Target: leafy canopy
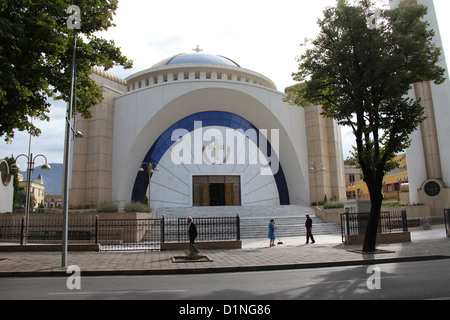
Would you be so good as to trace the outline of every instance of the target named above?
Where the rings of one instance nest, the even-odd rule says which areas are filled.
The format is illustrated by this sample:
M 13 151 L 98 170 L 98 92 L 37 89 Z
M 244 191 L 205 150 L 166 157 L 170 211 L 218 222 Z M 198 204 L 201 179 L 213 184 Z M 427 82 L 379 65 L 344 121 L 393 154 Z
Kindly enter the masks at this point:
M 318 21 L 321 33 L 311 42 L 311 46 L 299 59 L 299 71 L 293 74 L 293 78 L 303 84 L 292 88 L 287 98 L 293 105 L 304 106 L 311 104 L 322 105 L 322 116 L 336 119 L 340 125 L 351 127 L 356 139 L 357 158 L 367 178 L 374 177 L 378 170 L 390 169 L 386 166 L 396 153 L 405 149 L 410 143 L 409 136 L 424 119 L 423 107 L 416 101 L 405 97 L 412 84 L 424 81 L 434 81 L 437 85 L 443 82 L 444 70 L 436 65 L 442 51 L 431 42 L 435 32 L 428 29 L 428 23 L 422 19 L 428 10 L 425 6 L 419 5 L 413 0 L 404 1 L 398 8 L 391 10 L 382 10 L 375 28 L 370 27 L 369 20 L 374 9 L 372 0 L 355 1 L 352 6 L 347 0 L 338 0 L 336 7 L 327 8 L 324 12 L 324 18 Z
M 27 131 L 33 135 L 39 135 L 41 131 L 31 123 L 29 117 L 48 121 L 50 104 L 48 97 L 69 101 L 72 56 L 73 50 L 73 31 L 67 27 L 67 7 L 73 3 L 81 8 L 81 28 L 77 35 L 77 108 L 79 113 L 87 118 L 91 117 L 90 108 L 102 100 L 102 93 L 100 89 L 90 77 L 92 66 L 99 66 L 107 70 L 118 64 L 131 69 L 132 64 L 115 45 L 114 41 L 106 40 L 95 35 L 97 32 L 106 30 L 114 25 L 112 21 L 118 4 L 118 0 L 99 1 L 95 0 L 78 0 L 74 2 L 67 0 L 1 0 L 0 5 L 0 134 L 8 142 L 14 137 L 14 130 Z

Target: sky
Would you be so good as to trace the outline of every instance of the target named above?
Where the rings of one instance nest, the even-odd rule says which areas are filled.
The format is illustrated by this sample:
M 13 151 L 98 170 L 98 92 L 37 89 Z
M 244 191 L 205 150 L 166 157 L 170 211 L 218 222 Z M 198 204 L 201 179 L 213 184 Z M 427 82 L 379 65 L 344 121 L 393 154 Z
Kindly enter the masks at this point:
M 255 71 L 268 77 L 275 83 L 279 91 L 284 91 L 285 87 L 295 84 L 290 75 L 297 70 L 298 64 L 296 58 L 302 54 L 301 45 L 305 38 L 315 38 L 319 32 L 317 22 L 326 6 L 334 6 L 337 0 L 317 0 L 313 1 L 287 0 L 229 0 L 225 1 L 211 0 L 168 0 L 162 1 L 150 0 L 120 0 L 114 21 L 116 26 L 101 34 L 104 38 L 114 40 L 116 45 L 121 48 L 123 54 L 134 62 L 133 69 L 125 70 L 119 66 L 108 71 L 124 79 L 135 73 L 149 68 L 161 60 L 179 53 L 190 53 L 198 45 L 204 52 L 228 57 L 238 63 L 241 67 Z M 63 163 L 66 103 L 60 101 L 51 103 L 50 122 L 34 122 L 43 132 L 41 136 L 32 138 L 31 151 L 34 155 L 43 154 L 47 157 L 49 163 Z M 450 12 L 450 0 L 434 0 L 444 49 L 449 62 L 450 56 L 450 21 L 447 16 Z M 0 158 L 13 155 L 28 154 L 29 138 L 28 133 L 16 132 L 13 142 L 9 144 L 0 139 Z M 342 133 L 345 159 L 348 155 L 354 142 L 353 134 L 344 127 Z M 22 168 L 26 168 L 26 160 L 23 156 L 18 162 Z M 43 159 L 37 159 L 36 166 L 43 164 Z M 389 0 L 382 0 L 386 5 Z

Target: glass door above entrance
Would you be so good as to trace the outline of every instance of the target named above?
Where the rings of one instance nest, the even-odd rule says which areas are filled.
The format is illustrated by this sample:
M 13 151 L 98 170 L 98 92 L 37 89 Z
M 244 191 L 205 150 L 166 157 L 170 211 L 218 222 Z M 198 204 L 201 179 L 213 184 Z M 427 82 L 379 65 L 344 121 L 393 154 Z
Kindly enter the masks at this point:
M 241 205 L 240 194 L 240 176 L 193 176 L 193 206 L 237 206 Z

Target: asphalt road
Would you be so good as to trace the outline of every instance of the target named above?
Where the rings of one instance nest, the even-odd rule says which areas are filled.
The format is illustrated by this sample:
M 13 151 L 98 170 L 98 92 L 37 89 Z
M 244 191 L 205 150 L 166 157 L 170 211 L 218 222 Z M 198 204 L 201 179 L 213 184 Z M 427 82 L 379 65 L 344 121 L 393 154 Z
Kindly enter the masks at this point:
M 364 266 L 280 271 L 214 274 L 155 276 L 138 276 L 76 277 L 76 273 L 70 277 L 64 278 L 0 278 L 0 299 L 21 299 L 40 300 L 69 299 L 82 300 L 103 299 L 196 300 L 200 301 L 217 299 L 222 301 L 237 300 L 249 300 L 262 301 L 275 300 L 320 299 L 328 300 L 341 299 L 349 300 L 374 299 L 450 299 L 450 259 L 433 261 L 385 264 L 370 267 Z

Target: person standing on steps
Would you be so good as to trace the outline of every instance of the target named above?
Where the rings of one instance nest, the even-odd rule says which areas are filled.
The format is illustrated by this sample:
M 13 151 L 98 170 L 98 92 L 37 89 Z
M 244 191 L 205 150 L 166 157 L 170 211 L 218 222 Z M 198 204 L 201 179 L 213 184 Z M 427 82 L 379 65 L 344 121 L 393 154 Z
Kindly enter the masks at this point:
M 310 214 L 306 214 L 306 220 L 305 224 L 306 230 L 306 244 L 310 243 L 309 242 L 310 237 L 311 239 L 311 243 L 315 243 L 314 236 L 313 238 L 312 231 L 312 220 L 309 215 Z

